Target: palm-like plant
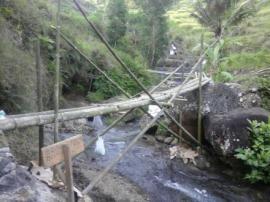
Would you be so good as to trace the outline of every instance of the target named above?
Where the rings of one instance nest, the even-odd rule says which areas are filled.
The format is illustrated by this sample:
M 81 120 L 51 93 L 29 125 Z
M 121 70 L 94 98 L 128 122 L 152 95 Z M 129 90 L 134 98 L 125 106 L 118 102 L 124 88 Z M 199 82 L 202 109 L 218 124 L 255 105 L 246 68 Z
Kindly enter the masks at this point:
M 216 37 L 220 37 L 224 29 L 230 26 L 238 24 L 248 17 L 252 15 L 256 12 L 256 0 L 203 0 L 199 0 L 194 4 L 195 11 L 191 15 L 197 19 L 202 25 L 210 28 L 214 32 Z

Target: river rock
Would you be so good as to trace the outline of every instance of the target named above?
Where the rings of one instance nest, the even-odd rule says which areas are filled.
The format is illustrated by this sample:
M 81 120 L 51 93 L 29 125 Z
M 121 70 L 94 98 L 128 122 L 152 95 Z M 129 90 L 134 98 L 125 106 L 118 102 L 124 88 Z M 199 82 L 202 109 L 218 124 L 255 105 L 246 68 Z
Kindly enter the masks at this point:
M 176 138 L 175 137 L 171 143 L 171 145 L 175 146 L 176 145 L 178 144 L 178 139 Z
M 164 139 L 164 143 L 167 144 L 171 144 L 174 139 L 174 137 L 168 137 Z
M 53 191 L 43 183 L 39 181 L 33 176 L 24 168 L 16 164 L 14 158 L 10 152 L 8 147 L 0 148 L 0 201 L 7 202 L 12 202 L 16 201 L 25 202 L 38 202 L 51 201 L 58 202 L 65 201 L 64 197 L 56 193 L 56 191 Z
M 162 142 L 163 143 L 166 137 L 163 135 L 156 135 L 155 137 L 158 142 Z
M 249 146 L 250 142 L 248 127 L 250 126 L 248 120 L 254 120 L 267 122 L 269 116 L 269 112 L 261 108 L 252 108 L 248 109 L 239 108 L 224 114 L 209 115 L 203 118 L 205 139 L 211 144 L 215 152 L 219 155 L 226 157 L 232 157 L 235 153 L 235 149 L 241 147 L 241 148 Z
M 220 83 L 216 84 L 214 83 L 210 83 L 202 87 L 202 100 L 201 111 L 202 117 L 207 116 L 211 114 L 222 114 L 227 113 L 235 109 L 239 108 L 243 108 L 247 109 L 253 107 L 259 107 L 261 104 L 261 100 L 259 96 L 254 91 L 248 90 L 244 90 L 239 84 L 231 83 L 224 84 Z M 175 107 L 171 110 L 171 114 L 178 120 L 180 110 L 182 113 L 182 124 L 195 138 L 198 130 L 197 128 L 198 122 L 197 118 L 198 114 L 198 90 L 182 95 L 187 99 L 187 102 L 180 101 L 175 103 Z M 171 123 L 170 126 L 171 129 L 178 133 L 178 128 L 175 124 Z

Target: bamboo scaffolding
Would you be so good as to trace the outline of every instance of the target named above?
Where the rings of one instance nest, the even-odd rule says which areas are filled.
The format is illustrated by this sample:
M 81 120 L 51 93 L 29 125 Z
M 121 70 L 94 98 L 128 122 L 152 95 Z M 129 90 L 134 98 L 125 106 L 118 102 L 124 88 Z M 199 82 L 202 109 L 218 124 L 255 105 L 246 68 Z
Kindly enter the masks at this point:
M 103 136 L 104 135 L 112 128 L 121 121 L 129 114 L 135 109 L 133 108 L 125 113 L 105 129 L 86 145 L 86 147 L 88 147 L 96 141 L 99 136 Z M 153 93 L 164 83 L 172 76 L 173 76 L 175 72 L 176 72 L 183 67 L 184 63 L 183 65 L 181 65 L 172 72 L 163 80 L 156 86 L 152 89 L 151 89 L 150 93 Z M 170 131 L 170 129 L 165 125 L 161 122 L 158 121 L 158 122 L 160 125 L 168 130 L 169 133 Z M 140 109 L 151 118 L 153 118 L 152 115 L 147 112 L 143 109 Z M 173 132 L 172 134 L 177 136 L 177 138 L 180 138 L 177 134 Z
M 130 98 L 132 97 L 124 90 L 114 81 L 102 70 L 83 53 L 62 33 L 61 34 L 62 38 L 75 50 L 91 64 L 102 74 L 116 87 L 127 97 Z M 168 113 L 165 110 L 164 112 L 180 129 L 184 131 L 184 133 L 188 135 L 192 140 L 198 144 L 197 140 L 179 123 Z M 132 74 L 132 78 L 136 80 L 142 87 L 144 91 L 151 99 L 152 100 L 162 109 L 162 105 L 156 101 L 152 95 L 147 91 L 145 87 L 141 84 L 133 73 L 130 74 Z M 104 44 L 105 42 L 109 48 L 110 47 L 109 45 L 100 33 L 96 30 L 97 33 L 99 33 L 99 36 L 104 40 Z M 142 107 L 141 109 L 142 111 L 152 118 L 152 116 L 147 113 Z M 121 60 L 117 55 L 116 57 L 120 60 Z M 167 129 L 167 127 L 163 125 L 161 125 Z M 85 19 L 88 20 L 86 16 L 85 15 Z M 113 52 L 112 48 L 111 50 L 110 48 L 111 52 Z M 124 65 L 124 63 L 121 63 L 121 65 Z M 91 23 L 90 20 L 89 23 Z M 173 75 L 173 73 L 170 74 Z M 158 122 L 159 124 L 161 123 L 159 122 Z
M 161 109 L 163 109 L 162 105 L 151 95 L 145 87 L 139 80 L 135 75 L 126 65 L 121 59 L 115 52 L 104 37 L 103 36 L 96 27 L 88 18 L 78 2 L 75 0 L 73 0 L 76 6 L 83 16 L 92 29 L 94 30 L 97 35 L 107 48 L 109 51 L 119 63 L 122 67 L 139 86 L 145 93 L 147 95 L 148 95 L 151 100 Z M 176 119 L 165 110 L 164 109 L 164 114 L 176 124 L 194 143 L 199 144 L 199 143 L 196 138 L 195 138 L 179 123 L 178 123 Z M 170 99 L 173 100 L 175 99 Z
M 184 83 L 186 83 L 189 79 L 190 81 L 190 79 L 195 72 L 196 70 L 203 60 L 209 49 L 216 44 L 219 40 L 220 39 L 216 39 L 213 43 L 208 46 L 201 55 L 198 60 L 192 68 L 192 69 L 189 74 L 185 79 L 183 82 Z M 168 102 L 168 103 L 172 103 L 174 99 L 178 96 L 179 92 L 183 89 L 183 86 L 181 85 L 176 88 L 178 88 L 175 92 L 174 94 Z
M 142 96 L 122 101 L 99 105 L 95 105 L 94 107 L 76 108 L 70 109 L 66 111 L 64 110 L 59 110 L 59 117 L 58 121 L 64 121 L 90 117 L 100 115 L 122 111 L 125 111 L 134 108 L 145 106 L 154 103 L 147 95 L 140 95 Z M 0 120 L 0 130 L 9 130 L 18 128 L 22 128 L 32 126 L 44 125 L 49 124 L 54 122 L 54 115 L 53 111 L 46 111 L 48 112 L 35 113 L 35 115 L 28 116 L 28 114 L 21 115 L 17 118 L 13 116 L 9 117 L 7 115 L 5 119 Z M 177 88 L 173 88 L 168 90 L 154 93 L 153 95 L 157 100 L 162 101 L 169 99 L 174 93 Z M 198 88 L 198 79 L 194 79 L 187 83 L 183 89 L 180 93 L 181 94 L 192 91 Z M 202 87 L 212 80 L 208 78 L 202 78 Z

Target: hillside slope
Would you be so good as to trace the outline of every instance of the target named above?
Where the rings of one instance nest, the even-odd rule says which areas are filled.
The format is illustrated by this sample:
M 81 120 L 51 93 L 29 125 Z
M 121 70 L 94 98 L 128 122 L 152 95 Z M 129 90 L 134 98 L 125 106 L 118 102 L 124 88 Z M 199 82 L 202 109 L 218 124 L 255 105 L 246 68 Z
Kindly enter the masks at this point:
M 269 39 L 270 33 L 270 1 L 266 1 L 254 16 L 252 16 L 238 26 L 231 27 L 228 33 L 224 38 L 224 43 L 222 55 L 221 54 L 219 68 L 216 72 L 215 79 L 218 82 L 225 82 L 220 73 L 223 72 L 231 74 L 230 79 L 225 81 L 236 82 L 242 84 L 247 88 L 258 88 L 264 100 L 264 107 L 270 109 L 270 100 L 269 102 L 270 94 L 269 70 L 270 64 L 270 43 Z M 166 13 L 169 18 L 170 30 L 171 36 L 176 39 L 179 38 L 185 42 L 185 48 L 190 51 L 192 51 L 194 55 L 198 54 L 201 35 L 204 34 L 205 42 L 207 45 L 214 38 L 212 33 L 205 27 L 203 27 L 190 15 L 193 11 L 192 1 L 184 0 L 179 3 L 175 8 Z M 260 71 L 264 71 L 261 74 Z

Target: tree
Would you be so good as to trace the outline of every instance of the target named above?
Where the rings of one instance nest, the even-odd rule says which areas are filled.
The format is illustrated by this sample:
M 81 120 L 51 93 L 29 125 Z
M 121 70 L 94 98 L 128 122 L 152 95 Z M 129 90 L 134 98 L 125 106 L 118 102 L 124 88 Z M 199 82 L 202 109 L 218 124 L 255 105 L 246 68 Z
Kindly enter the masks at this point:
M 144 25 L 142 30 L 137 30 L 143 38 L 143 42 L 141 50 L 146 57 L 150 65 L 153 66 L 155 65 L 157 60 L 163 55 L 166 48 L 168 44 L 167 31 L 168 31 L 167 20 L 164 15 L 169 7 L 174 1 L 172 0 L 135 0 L 136 4 L 140 6 L 142 13 L 140 14 L 143 19 L 141 21 Z
M 125 35 L 127 27 L 127 17 L 128 13 L 126 5 L 124 0 L 110 0 L 108 5 L 107 7 L 107 11 L 108 15 L 107 16 L 108 18 L 107 35 L 109 42 L 112 45 L 114 45 Z
M 214 32 L 215 37 L 219 37 L 224 33 L 222 33 L 224 29 L 230 26 L 238 24 L 248 17 L 252 15 L 256 12 L 255 0 L 245 0 L 247 1 L 239 0 L 198 0 L 195 4 L 194 9 L 195 7 L 195 12 L 191 14 L 194 17 L 204 26 L 208 27 Z

